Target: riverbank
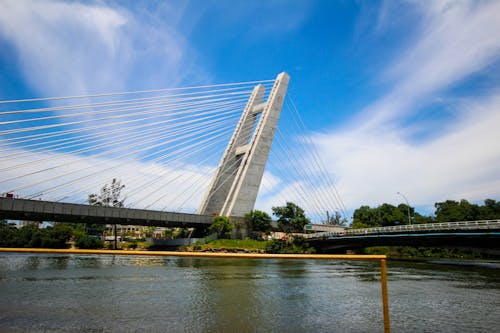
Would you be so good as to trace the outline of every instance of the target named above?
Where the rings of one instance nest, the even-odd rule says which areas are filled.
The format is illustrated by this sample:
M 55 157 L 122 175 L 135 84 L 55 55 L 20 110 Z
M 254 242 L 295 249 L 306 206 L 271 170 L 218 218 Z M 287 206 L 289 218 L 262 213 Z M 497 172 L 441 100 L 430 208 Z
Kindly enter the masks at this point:
M 467 251 L 450 248 L 413 247 L 403 246 L 378 246 L 374 247 L 368 247 L 363 249 L 359 254 L 377 254 L 386 255 L 389 259 L 402 260 L 415 260 L 422 261 L 434 259 L 457 260 L 486 260 L 491 259 L 496 260 L 500 259 L 500 256 L 496 254 L 481 253 L 472 251 Z
M 211 241 L 205 244 L 195 244 L 191 246 L 186 246 L 178 248 L 181 251 L 204 252 L 216 252 L 239 253 L 266 253 L 266 246 L 270 243 L 267 241 L 262 241 L 250 239 L 219 239 Z
M 262 259 L 311 259 L 334 260 L 352 260 L 379 261 L 387 259 L 385 255 L 374 255 L 332 254 L 280 254 L 258 253 L 245 253 L 203 252 L 173 251 L 148 251 L 126 250 L 101 250 L 79 249 L 51 249 L 29 248 L 0 248 L 0 253 L 24 253 L 47 254 L 87 254 L 110 255 L 117 255 L 154 256 L 160 256 L 164 257 L 168 256 L 183 257 L 201 257 L 224 258 L 239 258 Z

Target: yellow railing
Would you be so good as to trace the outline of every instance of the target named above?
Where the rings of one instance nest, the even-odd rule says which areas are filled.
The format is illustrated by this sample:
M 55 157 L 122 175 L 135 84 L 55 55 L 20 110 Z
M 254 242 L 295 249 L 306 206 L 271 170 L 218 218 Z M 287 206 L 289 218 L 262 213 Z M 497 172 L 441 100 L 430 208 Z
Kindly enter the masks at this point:
M 219 253 L 197 252 L 150 251 L 110 250 L 56 249 L 15 248 L 0 248 L 0 252 L 41 253 L 64 254 L 95 254 L 118 255 L 153 256 L 199 257 L 210 258 L 227 258 L 262 259 L 302 259 L 325 260 L 372 261 L 379 261 L 381 272 L 381 284 L 384 326 L 384 332 L 390 333 L 390 322 L 388 296 L 386 255 L 347 255 L 313 254 L 264 254 L 256 253 L 252 254 L 242 253 Z

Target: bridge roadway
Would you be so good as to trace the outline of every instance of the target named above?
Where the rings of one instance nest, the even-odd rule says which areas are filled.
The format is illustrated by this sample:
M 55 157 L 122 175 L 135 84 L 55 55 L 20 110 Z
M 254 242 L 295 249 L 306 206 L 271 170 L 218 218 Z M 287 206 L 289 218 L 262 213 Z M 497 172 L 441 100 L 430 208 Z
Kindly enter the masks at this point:
M 360 248 L 374 246 L 404 246 L 427 247 L 443 247 L 489 249 L 500 252 L 500 220 L 484 220 L 480 221 L 470 221 L 439 223 L 408 225 L 373 228 L 351 229 L 340 232 L 330 232 L 311 234 L 307 235 L 308 241 L 311 245 L 325 252 L 339 250 Z
M 213 221 L 213 217 L 208 215 L 204 215 L 157 211 L 125 208 L 93 206 L 88 205 L 13 198 L 0 197 L 0 219 L 64 222 L 81 223 L 108 224 L 137 225 L 148 226 L 171 227 L 205 227 L 210 225 Z

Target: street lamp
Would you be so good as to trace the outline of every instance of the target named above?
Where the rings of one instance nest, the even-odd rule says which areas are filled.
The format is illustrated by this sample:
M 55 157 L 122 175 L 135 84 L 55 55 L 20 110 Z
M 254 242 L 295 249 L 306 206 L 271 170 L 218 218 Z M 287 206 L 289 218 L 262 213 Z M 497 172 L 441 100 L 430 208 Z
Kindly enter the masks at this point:
M 398 192 L 397 193 L 397 194 L 403 197 L 407 204 L 407 210 L 409 225 L 411 225 L 410 210 L 410 206 L 407 198 L 402 193 Z

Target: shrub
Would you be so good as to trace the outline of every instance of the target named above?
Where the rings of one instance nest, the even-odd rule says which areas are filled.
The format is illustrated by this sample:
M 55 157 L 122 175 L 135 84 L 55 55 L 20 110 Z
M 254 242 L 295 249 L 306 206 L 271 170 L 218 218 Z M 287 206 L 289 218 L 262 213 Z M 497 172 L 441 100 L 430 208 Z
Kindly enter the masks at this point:
M 233 228 L 233 226 L 231 222 L 228 217 L 222 216 L 217 216 L 215 217 L 214 218 L 214 222 L 210 225 L 209 230 L 209 232 L 213 233 L 217 233 L 218 238 L 230 238 L 230 234 Z
M 79 235 L 77 235 L 74 240 L 75 240 L 75 246 L 81 249 L 98 249 L 103 247 L 103 241 L 98 238 L 91 236 L 83 234 Z

